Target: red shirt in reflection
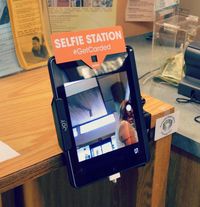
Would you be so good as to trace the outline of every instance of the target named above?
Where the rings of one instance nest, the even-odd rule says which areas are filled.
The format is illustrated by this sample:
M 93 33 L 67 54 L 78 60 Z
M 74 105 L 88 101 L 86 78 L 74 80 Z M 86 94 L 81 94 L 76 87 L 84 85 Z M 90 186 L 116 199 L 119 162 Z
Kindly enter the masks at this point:
M 134 127 L 133 128 L 134 122 L 134 115 L 133 110 L 131 104 L 127 101 L 125 100 L 121 103 L 120 108 L 120 123 L 118 132 L 119 138 L 120 141 L 126 145 L 130 145 L 138 142 L 137 133 Z

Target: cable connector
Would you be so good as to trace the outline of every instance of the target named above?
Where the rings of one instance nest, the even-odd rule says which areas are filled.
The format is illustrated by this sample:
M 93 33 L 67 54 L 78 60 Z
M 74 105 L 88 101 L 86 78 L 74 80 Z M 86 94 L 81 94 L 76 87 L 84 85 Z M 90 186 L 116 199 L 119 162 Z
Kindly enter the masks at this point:
M 110 176 L 109 175 L 109 180 L 114 183 L 117 183 L 117 178 L 118 180 L 121 176 L 121 174 L 119 173 L 115 173 L 117 174 L 114 174 Z

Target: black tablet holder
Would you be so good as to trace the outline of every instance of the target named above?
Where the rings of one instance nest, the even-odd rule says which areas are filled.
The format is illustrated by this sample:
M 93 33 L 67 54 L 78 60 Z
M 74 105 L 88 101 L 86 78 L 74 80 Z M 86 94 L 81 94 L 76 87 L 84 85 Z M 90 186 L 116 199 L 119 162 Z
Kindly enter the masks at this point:
M 67 119 L 65 110 L 65 106 L 63 100 L 64 99 L 54 97 L 52 101 L 52 106 L 54 121 L 55 122 L 56 130 L 60 147 L 65 151 L 69 151 L 67 150 L 71 149 L 72 145 L 71 139 L 65 139 L 62 137 L 72 137 L 68 135 L 70 134 L 69 133 Z
M 145 163 L 149 161 L 150 157 L 146 129 L 150 132 L 151 115 L 143 110 L 142 112 L 142 107 L 145 103 L 145 99 L 140 98 L 140 93 L 135 61 L 133 49 L 127 45 L 127 53 L 121 53 L 107 56 L 104 63 L 108 63 L 111 60 L 116 60 L 121 54 L 124 58 L 119 65 L 115 65 L 116 70 L 108 72 L 107 68 L 103 71 L 102 75 L 112 74 L 127 71 L 127 77 L 130 91 L 126 93 L 125 100 L 135 100 L 135 106 L 131 103 L 136 110 L 134 114 L 139 119 L 135 119 L 137 128 L 138 125 L 138 134 L 141 138 L 140 142 L 126 147 L 119 150 L 115 150 L 108 155 L 102 155 L 89 160 L 85 160 L 84 162 L 78 161 L 76 146 L 73 132 L 72 123 L 70 119 L 69 103 L 65 89 L 65 84 L 79 80 L 84 76 L 80 74 L 79 70 L 81 66 L 93 70 L 82 61 L 81 60 L 57 64 L 54 56 L 49 59 L 48 66 L 51 84 L 53 93 L 52 106 L 54 120 L 59 144 L 65 155 L 69 178 L 72 185 L 76 187 L 82 186 L 95 180 L 115 174 L 130 167 L 137 167 L 145 165 Z M 112 91 L 112 87 L 121 87 L 120 84 L 110 85 L 113 98 L 114 101 L 120 100 L 120 93 L 118 98 Z M 132 158 L 132 153 L 138 143 L 141 148 L 140 153 Z M 112 159 L 123 152 L 122 160 L 126 159 L 126 162 L 119 162 L 118 159 Z M 106 169 L 104 171 L 96 173 L 94 170 L 105 165 Z M 91 77 L 102 76 L 96 73 L 97 72 L 92 71 L 95 75 Z M 109 156 L 106 162 L 102 162 L 105 156 Z M 91 174 L 85 180 L 85 176 L 87 173 Z M 112 167 L 110 167 L 109 163 L 112 163 Z M 100 160 L 100 162 L 96 162 L 96 160 Z M 143 118 L 143 117 L 145 117 L 145 123 Z M 117 178 L 115 175 L 113 179 Z
M 68 81 L 68 79 L 63 71 L 58 68 L 55 62 L 55 57 L 51 57 L 49 60 L 49 71 L 53 95 L 52 103 L 51 103 L 53 114 L 56 130 L 60 147 L 64 150 L 62 151 L 67 151 L 71 149 L 72 145 L 72 142 L 70 138 L 67 139 L 63 137 L 72 137 L 69 133 L 66 113 L 64 100 L 61 98 L 59 98 L 57 90 L 58 88 Z M 150 136 L 150 129 L 151 117 L 150 113 L 147 112 L 143 110 L 143 114 L 145 119 L 145 123 L 148 133 L 148 137 L 149 141 L 153 139 L 152 132 Z M 145 102 L 146 102 L 144 98 L 142 96 L 141 99 L 142 106 L 144 106 Z M 50 69 L 50 64 L 54 64 L 54 66 L 55 70 Z

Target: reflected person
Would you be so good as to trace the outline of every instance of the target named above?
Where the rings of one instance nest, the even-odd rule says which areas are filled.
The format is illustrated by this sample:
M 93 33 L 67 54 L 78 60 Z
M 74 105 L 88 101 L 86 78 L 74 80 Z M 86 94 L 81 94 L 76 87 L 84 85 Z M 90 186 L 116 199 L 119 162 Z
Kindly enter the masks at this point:
M 32 52 L 34 56 L 43 58 L 47 58 L 48 56 L 48 54 L 47 49 L 45 45 L 40 43 L 40 41 L 39 37 L 36 36 L 32 38 Z
M 123 100 L 120 106 L 120 123 L 118 131 L 119 140 L 126 145 L 130 145 L 138 142 L 137 133 L 134 127 L 133 128 L 134 122 L 134 117 L 133 110 L 131 104 L 127 101 Z

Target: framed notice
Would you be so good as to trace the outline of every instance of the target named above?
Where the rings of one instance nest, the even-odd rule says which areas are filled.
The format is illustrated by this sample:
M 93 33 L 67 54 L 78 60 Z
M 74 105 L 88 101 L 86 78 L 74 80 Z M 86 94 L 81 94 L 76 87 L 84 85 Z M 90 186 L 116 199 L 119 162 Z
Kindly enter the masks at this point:
M 78 31 L 88 29 L 93 29 L 101 27 L 105 27 L 114 26 L 116 23 L 116 18 L 117 0 L 47 0 L 48 14 L 47 18 L 49 18 L 51 30 L 51 32 L 74 31 Z

